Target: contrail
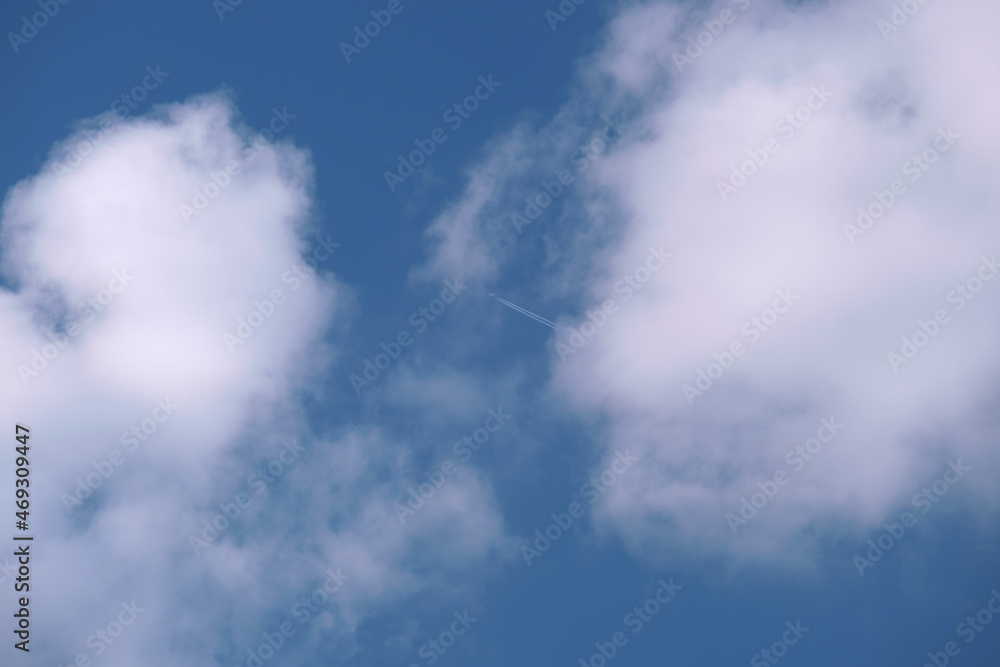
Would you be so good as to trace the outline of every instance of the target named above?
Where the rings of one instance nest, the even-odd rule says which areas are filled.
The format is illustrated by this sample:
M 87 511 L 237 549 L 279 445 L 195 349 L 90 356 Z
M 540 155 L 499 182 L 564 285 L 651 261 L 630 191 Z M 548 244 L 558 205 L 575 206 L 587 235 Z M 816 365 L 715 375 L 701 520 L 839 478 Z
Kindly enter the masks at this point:
M 502 304 L 539 322 L 556 330 L 565 333 L 569 333 L 566 329 L 545 318 L 538 315 L 516 305 L 491 293 L 489 295 Z

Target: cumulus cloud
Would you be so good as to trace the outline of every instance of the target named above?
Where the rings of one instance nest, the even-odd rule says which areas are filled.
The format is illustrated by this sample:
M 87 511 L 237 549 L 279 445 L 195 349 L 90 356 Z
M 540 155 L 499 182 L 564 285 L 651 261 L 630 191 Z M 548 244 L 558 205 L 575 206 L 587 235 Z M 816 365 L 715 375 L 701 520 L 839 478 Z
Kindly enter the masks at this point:
M 632 480 L 614 489 L 602 514 L 635 552 L 658 562 L 669 555 L 718 553 L 771 560 L 813 551 L 818 538 L 870 530 L 957 456 L 977 466 L 966 490 L 996 499 L 993 419 L 983 414 L 997 387 L 998 359 L 994 351 L 1000 281 L 984 281 L 999 251 L 995 160 L 1000 128 L 984 109 L 1000 96 L 994 63 L 1000 54 L 988 28 L 999 9 L 983 0 L 965 0 L 947 5 L 925 4 L 894 32 L 877 22 L 892 20 L 893 4 L 724 2 L 692 9 L 658 1 L 625 8 L 610 27 L 603 48 L 582 62 L 578 85 L 559 117 L 533 140 L 506 143 L 504 150 L 592 132 L 592 116 L 622 111 L 631 121 L 627 136 L 595 157 L 564 200 L 519 234 L 506 218 L 499 224 L 483 194 L 496 190 L 495 158 L 471 176 L 469 190 L 437 224 L 456 229 L 430 266 L 477 271 L 485 280 L 524 270 L 528 249 L 544 246 L 544 261 L 533 262 L 546 297 L 570 303 L 579 316 L 561 321 L 582 331 L 580 342 L 555 333 L 550 390 L 583 415 L 606 414 L 608 452 L 628 447 L 645 460 Z M 725 518 L 780 469 L 790 478 L 747 525 Z M 823 418 L 845 424 L 814 458 L 800 468 L 787 453 L 816 435 Z M 455 243 L 475 244 L 503 234 L 490 263 L 456 254 Z M 923 329 L 937 332 L 913 350 L 902 343 Z M 970 280 L 971 299 L 951 291 Z M 610 299 L 612 313 L 587 317 Z M 660 246 L 670 259 L 646 263 Z M 529 186 L 508 200 L 532 194 Z M 947 322 L 932 323 L 940 310 Z
M 34 573 L 42 583 L 31 590 L 36 635 L 47 642 L 32 649 L 54 664 L 70 663 L 80 653 L 107 664 L 216 664 L 217 658 L 246 660 L 239 646 L 258 644 L 261 620 L 288 614 L 290 604 L 322 583 L 328 567 L 354 578 L 312 633 L 334 629 L 339 636 L 387 596 L 397 580 L 411 579 L 406 591 L 420 588 L 421 580 L 401 565 L 418 539 L 411 530 L 392 529 L 385 481 L 371 471 L 406 449 L 382 434 L 311 434 L 297 396 L 320 381 L 337 351 L 328 334 L 349 291 L 332 274 L 337 240 L 322 229 L 312 210 L 313 174 L 309 154 L 291 142 L 291 129 L 269 142 L 241 121 L 229 96 L 209 95 L 119 123 L 108 133 L 95 118 L 60 145 L 40 172 L 11 188 L 2 209 L 3 248 L 0 323 L 3 338 L 0 404 L 5 423 L 32 426 Z M 456 483 L 426 517 L 462 515 L 427 532 L 442 539 L 462 568 L 492 553 L 501 532 L 488 487 L 475 478 Z M 133 601 L 143 610 L 112 648 L 97 636 Z M 242 498 L 250 501 L 218 536 L 207 527 Z M 9 456 L 2 467 L 12 479 Z

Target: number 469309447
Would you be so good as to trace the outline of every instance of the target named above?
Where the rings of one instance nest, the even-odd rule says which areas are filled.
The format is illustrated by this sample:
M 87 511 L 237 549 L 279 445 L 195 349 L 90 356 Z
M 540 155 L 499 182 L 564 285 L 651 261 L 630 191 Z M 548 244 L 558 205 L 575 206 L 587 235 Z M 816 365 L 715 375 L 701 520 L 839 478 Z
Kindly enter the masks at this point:
M 27 457 L 29 448 L 28 442 L 30 430 L 26 427 L 16 424 L 15 438 L 21 445 L 14 447 L 18 455 L 15 462 L 17 467 L 16 491 L 17 505 L 21 511 L 16 512 L 17 517 L 25 523 L 23 529 L 27 529 L 28 502 L 28 488 L 30 484 L 28 477 L 29 471 L 29 461 Z

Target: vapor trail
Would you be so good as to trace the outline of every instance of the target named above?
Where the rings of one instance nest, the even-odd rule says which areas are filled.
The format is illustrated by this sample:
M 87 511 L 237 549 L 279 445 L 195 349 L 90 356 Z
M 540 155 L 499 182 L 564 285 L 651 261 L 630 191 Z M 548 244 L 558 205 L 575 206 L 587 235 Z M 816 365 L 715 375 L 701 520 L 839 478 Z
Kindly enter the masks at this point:
M 560 332 L 568 333 L 566 329 L 543 317 L 516 305 L 491 293 L 489 295 L 502 304 L 506 306 Z

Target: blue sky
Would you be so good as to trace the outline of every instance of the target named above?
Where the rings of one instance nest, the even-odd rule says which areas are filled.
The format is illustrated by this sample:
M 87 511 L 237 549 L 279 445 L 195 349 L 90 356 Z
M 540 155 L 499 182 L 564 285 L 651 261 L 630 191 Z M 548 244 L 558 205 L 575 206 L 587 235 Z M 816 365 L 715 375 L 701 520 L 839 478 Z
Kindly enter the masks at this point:
M 997 8 L 982 0 L 946 4 L 834 2 L 433 3 L 420 0 L 345 4 L 184 1 L 162 5 L 10 2 L 0 12 L 4 30 L 0 242 L 3 421 L 32 427 L 35 546 L 31 653 L 4 646 L 5 664 L 184 665 L 707 665 L 995 665 L 1000 651 L 1000 587 L 996 426 L 1000 384 L 996 174 Z M 15 608 L 12 575 L 0 569 L 7 619 Z

